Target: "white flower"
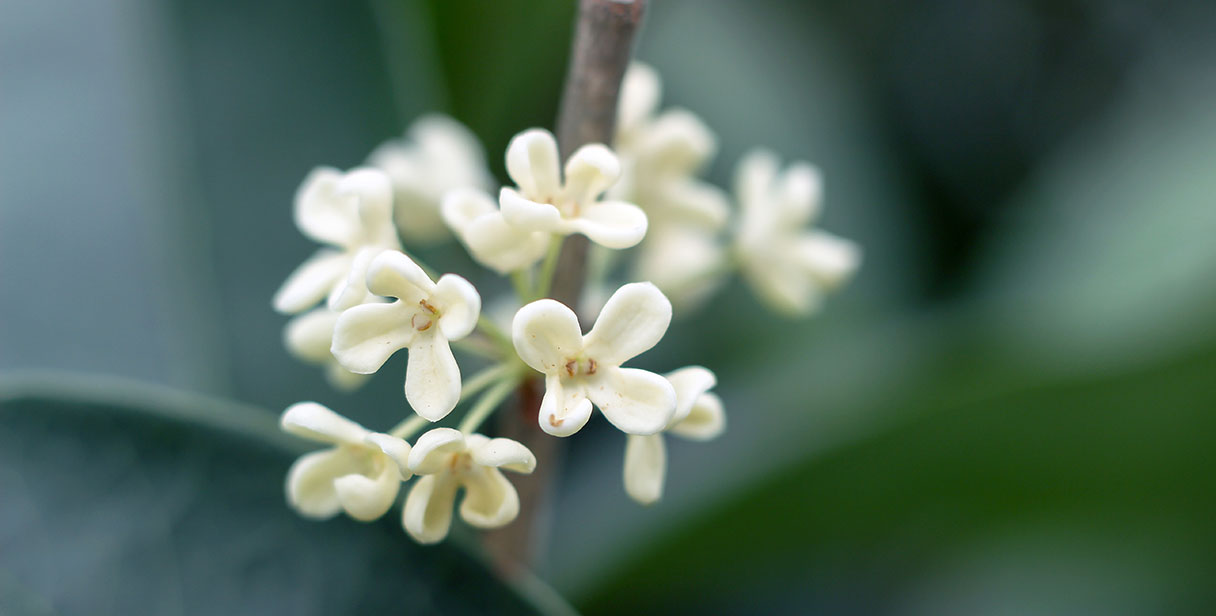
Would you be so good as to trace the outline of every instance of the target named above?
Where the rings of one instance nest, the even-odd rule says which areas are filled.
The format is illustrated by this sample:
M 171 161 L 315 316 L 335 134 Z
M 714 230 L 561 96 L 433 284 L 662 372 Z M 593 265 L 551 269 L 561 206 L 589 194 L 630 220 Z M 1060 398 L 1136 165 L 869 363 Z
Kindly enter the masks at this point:
M 609 298 L 590 332 L 583 336 L 575 313 L 559 302 L 546 298 L 521 307 L 513 322 L 513 342 L 522 361 L 546 376 L 546 389 L 538 416 L 540 426 L 545 432 L 557 436 L 570 436 L 588 422 L 593 402 L 614 426 L 630 434 L 655 434 L 665 427 L 676 410 L 675 392 L 667 379 L 648 371 L 621 367 L 622 363 L 653 347 L 667 330 L 672 316 L 671 304 L 652 283 L 633 283 L 622 286 Z
M 720 189 L 695 177 L 716 153 L 716 137 L 700 118 L 685 109 L 672 109 L 658 113 L 662 85 L 656 72 L 648 66 L 634 62 L 626 73 L 622 86 L 614 146 L 622 161 L 623 173 L 620 181 L 609 191 L 611 197 L 638 203 L 646 212 L 652 230 L 671 225 L 691 225 L 709 229 L 722 229 L 727 219 L 729 211 L 726 195 Z
M 709 440 L 721 434 L 725 427 L 725 417 L 721 400 L 709 391 L 717 382 L 712 372 L 702 367 L 693 366 L 680 369 L 665 375 L 676 391 L 677 403 L 676 412 L 665 432 L 696 440 Z M 624 480 L 627 493 L 636 501 L 642 504 L 651 504 L 661 498 L 666 471 L 666 450 L 663 433 L 650 435 L 628 435 L 625 455 Z
M 672 302 L 677 308 L 690 309 L 704 302 L 724 282 L 728 257 L 726 248 L 713 233 L 694 227 L 672 226 L 651 230 L 633 265 L 633 278 L 652 281 Z
M 340 313 L 324 307 L 319 307 L 290 319 L 284 330 L 284 343 L 289 352 L 298 359 L 323 366 L 327 380 L 336 388 L 347 391 L 353 390 L 363 385 L 368 379 L 367 375 L 350 372 L 341 366 L 334 357 L 331 351 L 333 330 Z
M 523 445 L 513 440 L 502 438 L 491 439 L 479 434 L 465 435 L 451 428 L 436 428 L 420 436 L 409 456 L 409 468 L 421 477 L 411 489 L 407 497 L 403 514 L 403 527 L 419 543 L 429 544 L 439 542 L 448 534 L 457 492 L 462 487 L 465 492 L 460 508 L 461 517 L 471 525 L 484 529 L 501 527 L 515 519 L 519 511 L 519 499 L 515 489 L 499 469 L 528 474 L 536 468 L 536 457 Z
M 296 194 L 294 210 L 295 222 L 303 234 L 329 247 L 321 249 L 291 274 L 273 298 L 275 309 L 282 313 L 295 314 L 308 309 L 327 296 L 329 308 L 337 310 L 356 305 L 368 297 L 362 274 L 373 255 L 385 249 L 400 249 L 400 244 L 391 219 L 392 197 L 389 179 L 382 171 L 368 168 L 356 169 L 346 173 L 330 168 L 318 168 L 311 172 Z
M 352 372 L 367 374 L 376 372 L 392 354 L 403 348 L 409 349 L 404 389 L 406 398 L 415 412 L 431 421 L 437 421 L 447 415 L 459 401 L 461 386 L 460 373 L 448 341 L 462 339 L 474 330 L 479 316 L 481 300 L 475 288 L 465 279 L 453 274 L 445 274 L 434 283 L 419 266 L 401 252 L 386 251 L 373 258 L 367 272 L 367 285 L 372 293 L 398 299 L 390 303 L 368 303 L 344 311 L 337 320 L 333 336 L 332 353 L 341 365 Z
M 472 257 L 484 266 L 503 274 L 530 267 L 545 255 L 551 235 L 547 232 L 529 231 L 508 224 L 498 206 L 488 194 L 476 189 L 467 188 L 450 191 L 443 199 L 441 212 L 444 220 L 468 249 Z
M 565 166 L 564 183 L 560 174 L 557 144 L 552 134 L 542 129 L 531 129 L 514 136 L 508 147 L 506 162 L 508 174 L 518 184 L 518 189 L 504 187 L 499 195 L 502 213 L 508 223 L 524 230 L 563 234 L 582 233 L 596 243 L 614 249 L 630 248 L 640 242 L 645 235 L 648 223 L 645 213 L 635 205 L 621 201 L 597 200 L 620 176 L 620 164 L 615 154 L 603 144 L 592 144 L 581 147 L 571 155 Z
M 741 219 L 735 247 L 743 274 L 763 299 L 778 309 L 791 314 L 805 314 L 818 307 L 825 292 L 842 284 L 859 267 L 860 249 L 851 241 L 804 227 L 818 216 L 823 183 L 817 169 L 807 163 L 795 163 L 780 174 L 778 158 L 768 151 L 753 151 L 743 158 L 738 168 L 736 180 L 737 197 L 741 205 Z
M 333 444 L 331 448 L 307 454 L 298 459 L 289 470 L 286 485 L 288 501 L 302 516 L 319 519 L 330 518 L 343 510 L 356 520 L 369 521 L 381 517 L 393 504 L 401 483 L 413 476 L 408 466 L 410 447 L 404 440 L 383 433 L 374 433 L 314 402 L 302 402 L 289 407 L 281 417 L 281 426 L 284 431 L 312 440 Z
M 411 125 L 404 138 L 387 141 L 370 155 L 369 164 L 384 170 L 391 178 L 395 201 L 395 218 L 402 236 L 409 242 L 428 243 L 449 237 L 440 214 L 440 201 L 449 190 L 466 187 L 489 189 L 491 182 L 483 150 L 474 135 L 456 120 L 439 114 L 421 116 Z

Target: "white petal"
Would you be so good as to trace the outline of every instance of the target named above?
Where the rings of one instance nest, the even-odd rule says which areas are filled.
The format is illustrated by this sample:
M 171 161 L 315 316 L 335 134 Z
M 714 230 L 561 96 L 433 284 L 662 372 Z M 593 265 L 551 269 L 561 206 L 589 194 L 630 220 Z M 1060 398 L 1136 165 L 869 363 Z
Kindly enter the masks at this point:
M 370 291 L 377 295 L 400 298 L 405 304 L 416 305 L 420 301 L 428 298 L 434 292 L 434 284 L 422 268 L 406 255 L 398 251 L 390 250 L 382 252 L 373 259 L 368 269 L 367 284 Z
M 775 154 L 766 150 L 758 149 L 747 152 L 740 161 L 736 170 L 735 183 L 736 192 L 745 218 L 767 211 L 771 212 L 775 208 L 771 201 L 770 195 L 779 170 L 779 160 Z
M 642 143 L 638 143 L 638 149 L 642 151 L 647 163 L 657 172 L 672 175 L 692 175 L 707 161 L 713 156 L 717 147 L 715 135 L 699 117 L 686 109 L 670 109 L 659 116 L 648 126 Z
M 415 443 L 408 456 L 408 467 L 415 473 L 421 475 L 430 475 L 445 472 L 451 455 L 464 452 L 468 449 L 465 437 L 459 430 L 441 427 L 432 429 L 420 436 Z
M 380 518 L 391 508 L 400 487 L 401 480 L 395 464 L 385 463 L 374 478 L 358 474 L 347 474 L 334 480 L 334 487 L 342 507 L 352 518 L 362 521 L 370 521 Z
M 584 205 L 590 204 L 610 186 L 617 181 L 621 173 L 621 166 L 618 157 L 604 144 L 588 144 L 579 148 L 569 159 L 565 167 L 565 183 L 563 191 L 563 201 Z
M 536 466 L 536 459 L 533 453 L 523 444 L 511 439 L 503 438 L 496 438 L 490 439 L 478 434 L 472 434 L 467 439 L 470 452 L 475 463 L 479 465 L 504 469 L 527 474 L 533 472 Z
M 658 501 L 662 494 L 666 470 L 666 447 L 661 433 L 643 436 L 628 435 L 624 463 L 624 482 L 627 493 L 638 503 L 648 505 Z
M 463 476 L 462 481 L 466 492 L 460 507 L 460 512 L 463 519 L 474 527 L 485 529 L 497 528 L 506 525 L 517 517 L 520 505 L 516 489 L 497 468 L 481 467 Z
M 818 169 L 808 163 L 800 162 L 791 164 L 777 180 L 776 189 L 776 203 L 771 204 L 780 214 L 781 223 L 788 227 L 802 226 L 817 216 L 820 207 L 822 194 L 822 178 Z
M 693 180 L 676 181 L 664 184 L 660 207 L 662 211 L 648 213 L 653 228 L 659 226 L 657 220 L 667 220 L 709 230 L 718 230 L 724 227 L 729 217 L 729 206 L 726 194 L 716 186 Z
M 410 342 L 404 391 L 406 399 L 417 414 L 433 422 L 441 419 L 450 413 L 459 402 L 461 389 L 461 375 L 447 339 L 439 332 L 428 332 L 417 336 Z
M 455 232 L 462 233 L 475 219 L 498 212 L 498 208 L 492 197 L 479 189 L 471 188 L 460 188 L 448 192 L 443 197 L 441 207 L 441 213 L 446 224 Z
M 543 299 L 525 305 L 516 314 L 512 323 L 512 337 L 516 351 L 521 359 L 536 371 L 551 375 L 558 374 L 570 360 L 583 352 L 583 339 L 577 317 L 567 306 L 551 299 Z
M 358 465 L 349 452 L 334 448 L 311 453 L 300 457 L 289 469 L 286 482 L 286 491 L 288 502 L 297 512 L 306 517 L 316 519 L 324 519 L 332 517 L 341 511 L 342 507 L 334 483 L 337 478 L 356 471 Z
M 588 356 L 605 365 L 619 365 L 651 348 L 662 338 L 669 326 L 672 315 L 671 304 L 658 288 L 650 283 L 630 283 L 621 287 L 610 297 L 585 340 L 585 349 Z
M 410 445 L 402 439 L 385 433 L 371 433 L 365 437 L 365 442 L 376 447 L 390 459 L 397 468 L 399 480 L 404 481 L 409 479 L 414 475 L 408 464 L 408 458 L 411 451 Z
M 327 249 L 321 249 L 297 268 L 287 279 L 275 294 L 273 304 L 276 311 L 286 314 L 294 314 L 311 308 L 328 295 L 340 282 L 348 270 L 352 256 Z
M 742 270 L 745 278 L 763 301 L 776 310 L 792 316 L 801 316 L 811 313 L 822 304 L 823 292 L 810 273 L 799 264 L 791 260 L 791 251 L 787 243 L 775 242 L 773 247 L 762 253 L 748 255 Z M 783 249 L 778 246 L 788 246 Z
M 370 167 L 361 167 L 347 172 L 338 182 L 337 191 L 340 196 L 355 200 L 359 221 L 360 240 L 365 243 L 392 244 L 396 243 L 396 231 L 392 221 L 392 183 L 388 175 L 382 170 Z
M 824 289 L 834 289 L 851 277 L 860 264 L 861 252 L 858 246 L 852 241 L 822 232 L 810 232 L 798 238 L 791 248 L 790 258 L 801 264 Z
M 355 253 L 349 264 L 347 274 L 335 284 L 327 300 L 327 307 L 331 310 L 339 312 L 369 301 L 375 297 L 370 292 L 367 285 L 367 273 L 372 260 L 384 249 L 377 247 L 368 247 L 361 249 Z
M 661 95 L 661 81 L 656 71 L 649 66 L 639 62 L 632 62 L 625 74 L 621 87 L 618 109 L 618 133 L 638 130 L 643 122 L 654 113 L 658 106 Z
M 523 230 L 507 223 L 501 212 L 495 212 L 477 219 L 464 228 L 461 238 L 473 257 L 481 264 L 501 274 L 505 274 L 532 266 L 544 256 L 548 247 L 551 235 L 547 232 L 538 232 Z
M 669 424 L 675 412 L 676 402 L 675 392 L 671 384 L 661 376 L 645 370 L 626 368 L 606 367 L 588 384 L 587 394 L 609 422 L 625 433 L 644 435 L 659 433 Z
M 289 352 L 297 358 L 314 363 L 320 363 L 332 360 L 330 349 L 334 326 L 340 314 L 325 308 L 318 308 L 293 318 L 287 324 L 284 330 L 284 343 Z
M 417 480 L 407 496 L 403 512 L 403 526 L 410 536 L 420 543 L 425 544 L 437 543 L 445 538 L 450 528 L 458 484 L 449 474 L 427 475 Z
M 470 334 L 476 326 L 480 315 L 481 299 L 475 288 L 464 278 L 454 274 L 444 274 L 437 282 L 430 302 L 442 313 L 437 325 L 447 340 L 459 340 Z
M 281 416 L 280 426 L 286 432 L 316 441 L 332 443 L 362 444 L 368 431 L 358 424 L 315 402 L 300 402 L 288 407 Z
M 530 129 L 516 135 L 509 143 L 506 156 L 506 165 L 508 174 L 520 188 L 521 192 L 529 199 L 542 202 L 550 201 L 557 197 L 560 187 L 558 149 L 556 141 L 551 133 L 542 129 Z
M 411 319 L 416 313 L 416 307 L 397 301 L 390 303 L 377 303 L 365 304 L 348 309 L 340 315 L 335 325 L 331 351 L 337 361 L 346 369 L 356 373 L 367 374 L 376 372 L 393 353 L 410 345 L 418 333 L 411 323 Z
M 721 434 L 725 428 L 725 416 L 722 402 L 718 396 L 712 393 L 705 393 L 698 397 L 688 416 L 668 429 L 671 433 L 695 440 L 709 440 Z
M 296 224 L 303 234 L 318 242 L 347 248 L 357 242 L 360 236 L 361 223 L 356 205 L 352 199 L 338 195 L 338 186 L 344 174 L 334 168 L 319 167 L 310 172 L 295 194 L 294 214 Z
M 499 199 L 501 211 L 505 221 L 523 231 L 536 232 L 550 232 L 558 230 L 562 224 L 562 217 L 557 207 L 546 202 L 538 202 L 527 198 L 511 188 L 503 187 L 500 192 Z
M 716 386 L 716 376 L 709 370 L 700 366 L 690 366 L 668 373 L 665 377 L 672 385 L 675 391 L 677 401 L 676 410 L 672 420 L 673 425 L 687 417 L 700 396 Z
M 551 435 L 561 437 L 569 436 L 577 432 L 587 423 L 592 411 L 592 402 L 588 399 L 584 386 L 572 380 L 566 381 L 555 375 L 551 375 L 546 377 L 546 390 L 542 400 L 538 415 L 538 422 L 543 431 Z
M 624 249 L 637 245 L 645 236 L 648 226 L 648 220 L 645 213 L 635 205 L 620 201 L 602 201 L 583 206 L 577 218 L 566 220 L 561 228 L 573 232 L 581 233 L 597 244 L 614 249 Z

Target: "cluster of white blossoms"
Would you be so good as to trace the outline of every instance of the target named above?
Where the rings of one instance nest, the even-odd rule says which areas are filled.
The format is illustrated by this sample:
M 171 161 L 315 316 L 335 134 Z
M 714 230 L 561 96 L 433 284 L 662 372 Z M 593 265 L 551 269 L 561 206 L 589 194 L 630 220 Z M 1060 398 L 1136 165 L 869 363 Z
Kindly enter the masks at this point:
M 402 527 L 419 543 L 435 543 L 447 536 L 459 495 L 460 518 L 476 528 L 497 528 L 515 520 L 521 506 L 515 488 L 500 470 L 531 474 L 538 462 L 525 444 L 477 432 L 527 379 L 543 379 L 544 393 L 534 420 L 543 433 L 566 438 L 583 429 L 597 407 L 608 423 L 626 434 L 623 483 L 628 496 L 645 505 L 661 498 L 666 472 L 665 433 L 705 441 L 725 430 L 723 403 L 712 391 L 717 377 L 703 366 L 684 367 L 664 375 L 624 365 L 661 342 L 673 318 L 672 297 L 683 307 L 706 297 L 735 269 L 775 308 L 805 314 L 858 267 L 859 251 L 851 242 L 806 228 L 817 212 L 822 188 L 815 168 L 799 162 L 781 170 L 774 156 L 759 151 L 743 158 L 736 183 L 737 218 L 726 193 L 697 176 L 717 150 L 714 135 L 694 114 L 684 110 L 658 111 L 660 82 L 652 69 L 636 64 L 625 77 L 614 145 L 586 144 L 562 160 L 554 135 L 543 129 L 527 129 L 510 140 L 504 160 L 512 184 L 494 191 L 482 149 L 469 130 L 447 117 L 424 116 L 401 139 L 385 143 L 369 157 L 368 165 L 344 172 L 322 167 L 309 174 L 296 195 L 293 217 L 302 234 L 324 246 L 294 271 L 273 298 L 276 310 L 292 316 L 283 335 L 288 349 L 303 360 L 322 365 L 330 382 L 342 389 L 356 388 L 400 350 L 407 351 L 403 395 L 413 413 L 386 432 L 373 432 L 312 401 L 295 404 L 283 412 L 282 429 L 331 447 L 302 457 L 289 470 L 286 496 L 302 516 L 327 519 L 342 512 L 362 522 L 380 518 L 394 506 L 403 482 L 412 482 L 403 508 Z M 629 278 L 607 293 L 586 334 L 574 309 L 547 296 L 564 240 L 570 234 L 582 234 L 605 256 L 636 247 Z M 457 238 L 475 262 L 511 281 L 515 297 L 493 303 L 518 307 L 507 321 L 483 316 L 481 294 L 469 279 L 454 273 L 438 274 L 405 251 Z M 621 268 L 596 267 L 588 288 L 608 288 L 606 274 Z M 480 368 L 465 379 L 457 353 Z M 466 408 L 457 426 L 444 423 L 460 407 Z

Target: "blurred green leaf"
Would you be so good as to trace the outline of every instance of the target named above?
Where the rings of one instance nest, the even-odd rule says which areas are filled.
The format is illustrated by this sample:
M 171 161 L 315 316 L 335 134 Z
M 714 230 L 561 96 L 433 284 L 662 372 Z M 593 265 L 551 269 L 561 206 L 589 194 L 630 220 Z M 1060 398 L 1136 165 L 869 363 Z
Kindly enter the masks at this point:
M 288 509 L 282 493 L 285 471 L 305 445 L 279 433 L 273 415 L 236 404 L 148 387 L 55 378 L 0 382 L 0 612 L 50 605 L 57 614 L 166 614 L 515 613 L 545 611 L 531 599 L 555 600 L 533 581 L 524 589 L 502 585 L 480 562 L 450 541 L 435 547 L 419 547 L 404 536 L 397 514 L 369 525 L 343 518 L 322 523 L 301 519 Z

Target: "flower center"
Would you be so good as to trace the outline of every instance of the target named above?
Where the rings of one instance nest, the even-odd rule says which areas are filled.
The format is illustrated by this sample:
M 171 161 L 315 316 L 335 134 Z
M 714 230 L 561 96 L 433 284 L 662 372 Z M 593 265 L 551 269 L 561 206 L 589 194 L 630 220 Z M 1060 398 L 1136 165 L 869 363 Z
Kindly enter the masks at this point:
M 474 465 L 471 455 L 467 452 L 464 452 L 451 455 L 448 462 L 448 469 L 451 474 L 458 475 L 464 475 L 472 472 Z
M 429 303 L 426 299 L 418 301 L 423 310 L 415 314 L 411 319 L 411 325 L 419 332 L 426 331 L 431 328 L 441 315 L 438 309 Z
M 598 367 L 596 360 L 586 357 L 580 357 L 576 358 L 569 358 L 563 366 L 568 377 L 589 376 L 596 374 Z

